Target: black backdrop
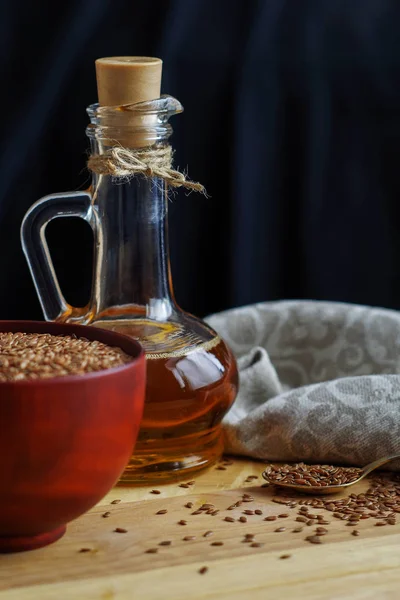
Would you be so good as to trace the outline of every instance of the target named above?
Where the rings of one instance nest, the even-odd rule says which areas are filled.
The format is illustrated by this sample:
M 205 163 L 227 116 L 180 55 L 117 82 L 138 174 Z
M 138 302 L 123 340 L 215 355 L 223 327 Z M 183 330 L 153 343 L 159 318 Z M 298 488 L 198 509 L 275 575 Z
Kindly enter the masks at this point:
M 87 123 L 85 107 L 96 100 L 94 61 L 99 56 L 133 54 L 160 56 L 164 61 L 163 91 L 180 98 L 187 111 L 174 119 L 176 164 L 189 167 L 189 176 L 204 183 L 212 198 L 177 195 L 170 207 L 170 229 L 173 275 L 177 299 L 183 307 L 200 315 L 241 304 L 280 298 L 308 298 L 340 300 L 400 308 L 400 182 L 399 173 L 400 109 L 400 0 L 69 0 L 65 2 L 21 0 L 0 1 L 1 82 L 0 103 L 0 265 L 1 269 L 0 318 L 41 318 L 41 312 L 20 247 L 19 226 L 26 209 L 38 198 L 50 192 L 83 189 L 89 181 L 85 165 L 87 142 L 84 131 Z M 70 302 L 84 304 L 90 280 L 91 237 L 84 223 L 60 220 L 49 227 L 50 244 L 63 287 Z

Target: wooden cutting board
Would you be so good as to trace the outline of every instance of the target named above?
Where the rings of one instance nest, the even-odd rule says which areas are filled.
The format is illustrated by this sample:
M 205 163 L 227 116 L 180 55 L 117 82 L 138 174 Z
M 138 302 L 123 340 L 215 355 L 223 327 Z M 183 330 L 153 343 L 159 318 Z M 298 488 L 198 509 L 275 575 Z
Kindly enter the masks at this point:
M 225 471 L 212 470 L 198 477 L 193 488 L 180 488 L 178 484 L 160 487 L 161 494 L 151 494 L 150 488 L 115 488 L 103 503 L 70 525 L 67 534 L 57 543 L 36 551 L 0 557 L 0 600 L 97 599 L 185 600 L 194 598 L 239 599 L 267 599 L 368 598 L 400 598 L 400 525 L 376 527 L 374 519 L 365 520 L 358 525 L 360 537 L 350 535 L 354 528 L 332 517 L 331 513 L 318 509 L 312 510 L 316 514 L 324 513 L 331 524 L 325 526 L 330 530 L 320 545 L 312 545 L 304 539 L 316 529 L 296 521 L 297 509 L 290 509 L 273 501 L 275 489 L 261 488 L 261 479 L 236 489 L 220 489 L 263 470 L 259 462 L 236 461 Z M 205 503 L 212 503 L 220 511 L 216 516 L 205 514 L 193 515 L 194 510 Z M 232 510 L 226 508 L 241 498 L 244 491 L 251 494 L 255 500 Z M 246 524 L 237 520 L 248 509 L 262 511 L 262 515 L 248 515 Z M 245 534 L 255 534 L 254 540 L 263 545 L 255 547 L 243 542 Z M 275 521 L 263 521 L 267 515 L 290 514 Z M 368 484 L 360 484 L 354 491 L 363 491 Z M 126 533 L 116 533 L 115 528 L 127 529 Z M 204 575 L 198 572 L 203 566 L 208 568 Z M 110 504 L 117 497 L 123 499 L 117 504 Z M 235 522 L 224 521 L 225 517 L 235 518 Z M 193 508 L 184 507 L 187 502 L 193 502 Z M 304 531 L 295 533 L 294 529 L 302 526 Z M 131 497 L 147 499 L 132 502 Z M 214 532 L 207 537 L 203 536 L 208 530 Z M 157 553 L 145 552 L 156 547 Z M 167 514 L 156 514 L 160 510 L 166 510 Z M 111 514 L 106 518 L 102 516 L 106 511 Z M 185 541 L 187 535 L 196 538 Z M 282 526 L 286 531 L 275 532 Z M 160 545 L 164 540 L 171 545 Z M 187 525 L 178 524 L 183 519 Z

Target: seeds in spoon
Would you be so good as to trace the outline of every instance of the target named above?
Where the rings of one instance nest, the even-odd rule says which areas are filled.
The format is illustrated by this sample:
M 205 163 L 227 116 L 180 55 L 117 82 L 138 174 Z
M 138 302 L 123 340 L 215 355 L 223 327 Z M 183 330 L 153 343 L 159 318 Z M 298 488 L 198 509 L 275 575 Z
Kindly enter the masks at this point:
M 265 471 L 265 475 L 269 483 L 277 485 L 284 484 L 323 487 L 329 485 L 339 485 L 345 483 L 350 483 L 357 480 L 362 475 L 362 469 L 357 467 L 340 467 L 329 465 L 307 465 L 304 463 L 297 463 L 293 465 L 269 465 Z

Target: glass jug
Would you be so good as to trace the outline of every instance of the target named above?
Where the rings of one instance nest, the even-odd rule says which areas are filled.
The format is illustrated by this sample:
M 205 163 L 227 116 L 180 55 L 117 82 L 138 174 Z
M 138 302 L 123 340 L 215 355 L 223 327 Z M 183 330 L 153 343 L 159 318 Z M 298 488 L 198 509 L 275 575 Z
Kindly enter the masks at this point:
M 122 482 L 130 483 L 155 481 L 175 477 L 178 471 L 192 472 L 215 462 L 222 453 L 221 420 L 233 403 L 237 390 L 237 367 L 231 351 L 212 329 L 200 320 L 181 310 L 174 299 L 169 262 L 167 231 L 167 185 L 163 179 L 140 176 L 117 178 L 93 173 L 91 186 L 87 191 L 56 194 L 42 198 L 30 208 L 25 216 L 21 230 L 22 244 L 46 321 L 51 320 L 92 325 L 124 333 L 137 339 L 144 347 L 147 359 L 147 382 L 145 411 L 137 444 L 133 456 L 122 477 Z M 103 154 L 116 138 L 123 145 L 125 136 L 136 136 L 136 146 L 166 145 L 173 130 L 168 122 L 169 117 L 184 110 L 179 102 L 170 96 L 163 96 L 156 100 L 120 107 L 101 107 L 95 103 L 87 109 L 90 119 L 87 131 L 93 154 Z M 86 308 L 70 306 L 62 295 L 52 263 L 45 237 L 46 225 L 53 219 L 65 216 L 82 218 L 90 224 L 94 235 L 94 262 L 91 298 Z

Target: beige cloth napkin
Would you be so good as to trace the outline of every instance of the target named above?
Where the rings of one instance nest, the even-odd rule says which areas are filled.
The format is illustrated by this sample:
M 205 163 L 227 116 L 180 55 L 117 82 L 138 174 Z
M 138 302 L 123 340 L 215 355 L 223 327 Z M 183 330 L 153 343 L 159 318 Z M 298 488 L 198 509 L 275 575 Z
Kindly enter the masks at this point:
M 336 463 L 362 465 L 385 455 L 400 454 L 400 313 L 388 310 L 346 304 L 304 301 L 286 301 L 271 303 L 263 303 L 228 311 L 210 316 L 206 320 L 229 344 L 238 360 L 240 376 L 240 387 L 237 400 L 224 420 L 226 452 L 274 461 L 296 461 Z M 392 468 L 400 468 L 400 464 L 396 461 Z

